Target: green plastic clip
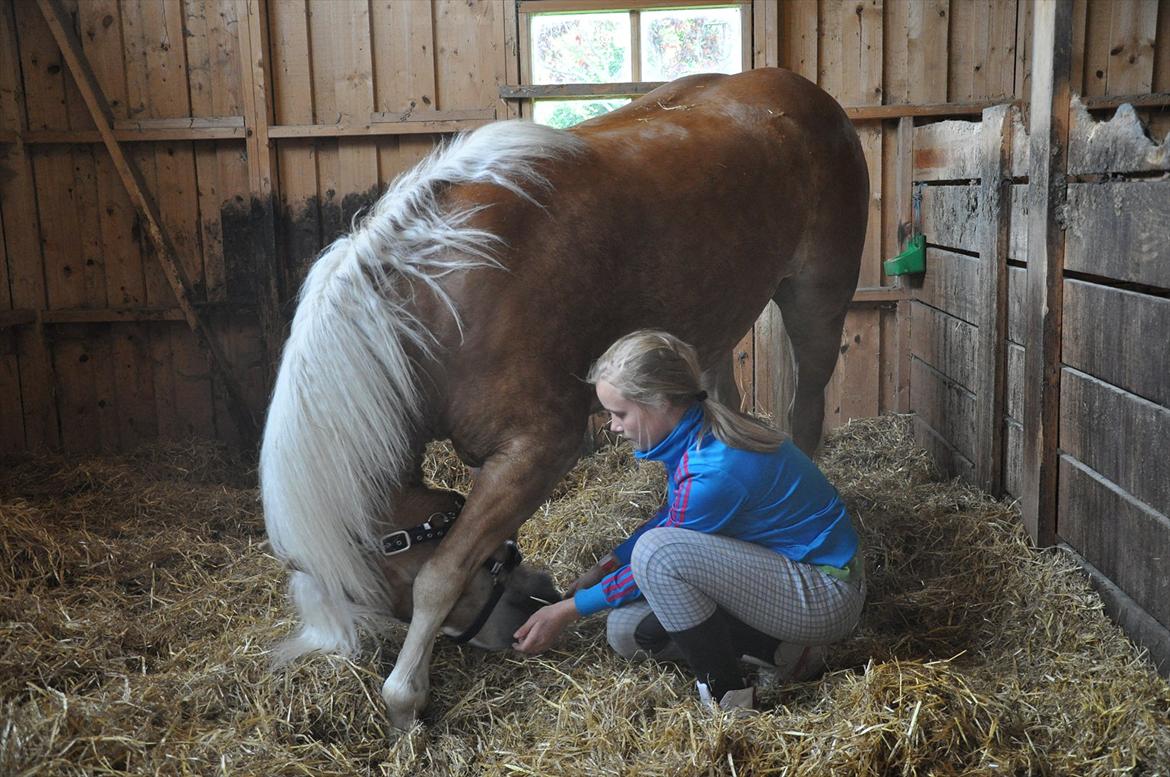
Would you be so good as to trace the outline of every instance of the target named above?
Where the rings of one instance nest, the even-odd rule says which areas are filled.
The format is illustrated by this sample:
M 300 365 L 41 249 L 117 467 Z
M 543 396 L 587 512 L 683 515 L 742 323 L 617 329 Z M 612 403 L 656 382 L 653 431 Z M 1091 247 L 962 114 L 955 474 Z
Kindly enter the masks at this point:
M 884 262 L 883 267 L 886 275 L 892 276 L 919 273 L 923 273 L 926 269 L 925 258 L 925 239 L 923 234 L 915 234 L 911 238 L 906 249 L 894 258 Z

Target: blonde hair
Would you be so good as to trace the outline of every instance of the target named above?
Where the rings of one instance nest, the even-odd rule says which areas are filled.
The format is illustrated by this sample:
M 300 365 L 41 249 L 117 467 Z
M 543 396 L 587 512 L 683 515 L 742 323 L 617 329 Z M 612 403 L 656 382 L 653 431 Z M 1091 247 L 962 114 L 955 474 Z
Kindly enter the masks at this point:
M 609 383 L 625 398 L 640 404 L 661 408 L 669 406 L 686 406 L 695 401 L 701 401 L 704 418 L 698 442 L 709 432 L 727 446 L 755 452 L 770 452 L 776 450 L 789 436 L 706 395 L 700 384 L 701 370 L 697 353 L 691 345 L 664 331 L 638 330 L 619 338 L 592 366 L 587 377 L 588 382 L 595 385 L 602 380 Z

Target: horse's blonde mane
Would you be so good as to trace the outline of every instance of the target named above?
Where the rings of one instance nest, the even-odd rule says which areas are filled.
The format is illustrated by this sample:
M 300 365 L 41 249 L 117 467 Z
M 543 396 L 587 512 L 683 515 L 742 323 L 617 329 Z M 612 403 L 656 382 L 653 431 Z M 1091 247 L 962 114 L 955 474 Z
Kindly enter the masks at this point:
M 431 355 L 434 343 L 428 327 L 408 310 L 414 283 L 425 283 L 446 304 L 458 323 L 458 311 L 440 283 L 445 275 L 485 266 L 503 267 L 496 254 L 501 240 L 491 232 L 467 226 L 477 209 L 443 211 L 440 197 L 449 185 L 490 182 L 535 203 L 533 192 L 549 186 L 536 168 L 541 161 L 580 153 L 584 143 L 571 134 L 526 122 L 499 122 L 454 140 L 395 181 L 354 229 L 324 250 L 307 275 L 281 363 L 266 423 L 260 461 L 261 488 L 268 534 L 275 554 L 296 570 L 291 588 L 303 620 L 302 632 L 283 649 L 286 659 L 311 650 L 354 652 L 358 643 L 357 626 L 386 608 L 385 578 L 373 563 L 377 537 L 391 508 L 384 501 L 413 460 L 412 439 L 423 411 L 416 366 L 409 353 Z

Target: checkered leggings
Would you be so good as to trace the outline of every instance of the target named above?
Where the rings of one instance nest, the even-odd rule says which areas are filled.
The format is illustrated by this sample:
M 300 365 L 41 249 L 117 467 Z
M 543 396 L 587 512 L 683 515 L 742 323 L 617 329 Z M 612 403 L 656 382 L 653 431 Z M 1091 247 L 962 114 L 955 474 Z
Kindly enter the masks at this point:
M 859 561 L 849 582 L 844 582 L 807 563 L 796 562 L 765 547 L 737 539 L 678 528 L 655 528 L 645 533 L 636 543 L 632 556 L 633 575 L 645 598 L 619 608 L 610 613 L 607 629 L 611 645 L 622 655 L 631 656 L 637 651 L 633 631 L 652 609 L 667 632 L 684 631 L 707 620 L 718 606 L 745 623 L 781 641 L 805 645 L 826 645 L 847 637 L 856 626 L 865 598 L 864 568 Z

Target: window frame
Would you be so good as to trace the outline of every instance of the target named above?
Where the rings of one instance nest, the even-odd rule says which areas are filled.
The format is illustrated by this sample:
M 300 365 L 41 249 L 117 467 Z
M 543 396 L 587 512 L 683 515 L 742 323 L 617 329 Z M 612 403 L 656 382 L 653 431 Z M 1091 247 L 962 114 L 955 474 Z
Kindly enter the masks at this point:
M 712 7 L 736 7 L 740 10 L 741 32 L 741 72 L 753 69 L 753 0 L 604 0 L 517 0 L 518 51 L 520 86 L 513 89 L 501 89 L 501 97 L 519 101 L 520 115 L 529 118 L 533 117 L 535 101 L 559 98 L 591 98 L 596 99 L 635 98 L 652 90 L 666 82 L 641 80 L 641 13 L 648 11 L 671 10 L 691 10 Z M 630 14 L 630 49 L 632 82 L 619 83 L 532 84 L 532 56 L 531 21 L 534 16 L 551 13 L 585 13 L 625 11 Z

